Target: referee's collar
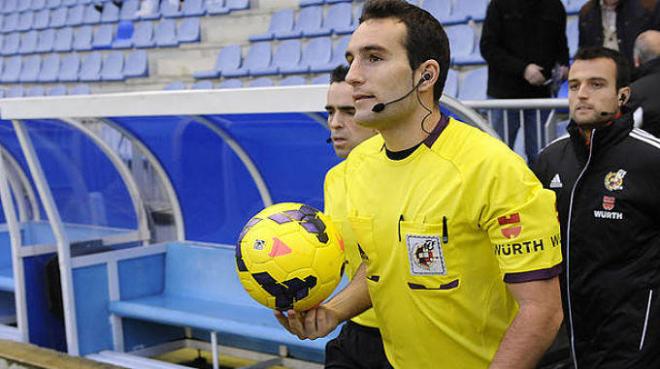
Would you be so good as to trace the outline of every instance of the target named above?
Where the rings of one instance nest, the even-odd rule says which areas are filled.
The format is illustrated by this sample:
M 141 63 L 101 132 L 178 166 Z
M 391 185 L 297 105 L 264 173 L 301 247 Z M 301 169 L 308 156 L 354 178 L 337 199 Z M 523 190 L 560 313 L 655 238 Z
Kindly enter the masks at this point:
M 427 138 L 423 141 L 424 145 L 430 148 L 432 147 L 449 123 L 449 117 L 443 114 L 438 122 Z

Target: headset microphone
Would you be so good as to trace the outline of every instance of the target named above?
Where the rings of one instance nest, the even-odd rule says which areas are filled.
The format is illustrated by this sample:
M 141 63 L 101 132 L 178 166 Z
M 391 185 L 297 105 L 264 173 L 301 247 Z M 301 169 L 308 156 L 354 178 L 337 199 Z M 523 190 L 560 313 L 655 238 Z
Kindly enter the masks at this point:
M 381 103 L 375 104 L 372 108 L 372 112 L 377 112 L 375 113 L 382 112 L 385 108 L 386 106 L 400 101 L 404 99 L 409 96 L 409 95 L 420 87 L 422 83 L 431 79 L 432 75 L 429 73 L 424 73 L 422 77 L 416 85 L 407 93 L 403 96 L 399 98 L 385 103 Z
M 604 112 L 600 112 L 600 116 L 604 116 L 602 117 L 609 116 L 613 116 L 617 114 L 617 112 L 608 112 L 602 111 Z
M 326 139 L 326 143 L 332 143 L 332 138 L 330 137 Z

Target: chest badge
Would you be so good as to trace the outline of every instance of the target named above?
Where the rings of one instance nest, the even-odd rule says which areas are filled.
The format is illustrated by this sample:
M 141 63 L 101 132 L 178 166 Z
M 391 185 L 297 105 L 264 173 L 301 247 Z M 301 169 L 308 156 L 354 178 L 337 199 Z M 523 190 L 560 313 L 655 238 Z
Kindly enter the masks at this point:
M 412 275 L 446 275 L 446 265 L 439 236 L 413 235 L 407 235 L 406 240 L 411 271 Z
M 614 209 L 615 205 L 615 197 L 607 196 L 603 196 L 603 200 L 602 205 L 603 209 L 606 210 L 610 211 Z
M 611 172 L 606 175 L 604 181 L 605 188 L 610 191 L 618 191 L 623 189 L 623 182 L 624 178 L 627 173 L 625 170 L 621 169 L 616 172 Z

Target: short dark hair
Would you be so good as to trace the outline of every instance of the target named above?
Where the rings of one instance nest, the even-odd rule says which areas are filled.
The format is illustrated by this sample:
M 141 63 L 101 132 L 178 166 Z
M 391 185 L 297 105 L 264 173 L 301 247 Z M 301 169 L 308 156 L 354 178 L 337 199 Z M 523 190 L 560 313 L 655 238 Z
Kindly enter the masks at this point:
M 348 66 L 344 65 L 338 65 L 331 73 L 330 83 L 338 83 L 345 82 L 347 74 L 349 69 Z
M 578 50 L 574 58 L 576 60 L 591 60 L 601 58 L 611 59 L 615 63 L 616 69 L 616 88 L 617 90 L 623 87 L 629 86 L 631 79 L 631 73 L 629 64 L 622 54 L 615 50 L 603 47 L 586 47 Z
M 438 79 L 434 87 L 434 100 L 438 101 L 442 95 L 450 63 L 450 51 L 448 38 L 442 26 L 436 18 L 426 11 L 403 0 L 369 0 L 365 3 L 359 23 L 372 19 L 395 18 L 402 22 L 406 27 L 407 33 L 404 43 L 411 69 L 415 70 L 424 62 L 431 59 L 436 60 L 440 67 Z

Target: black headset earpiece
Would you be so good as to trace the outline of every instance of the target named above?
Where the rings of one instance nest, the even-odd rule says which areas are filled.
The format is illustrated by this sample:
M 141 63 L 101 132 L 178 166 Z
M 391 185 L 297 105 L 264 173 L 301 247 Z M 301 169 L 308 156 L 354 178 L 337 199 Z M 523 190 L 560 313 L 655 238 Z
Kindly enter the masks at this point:
M 427 81 L 431 79 L 432 78 L 432 74 L 428 72 L 424 73 L 422 77 L 423 79 L 423 80 Z
M 626 98 L 627 98 L 626 94 L 623 94 L 623 93 L 619 95 L 619 100 L 621 103 L 625 102 Z

